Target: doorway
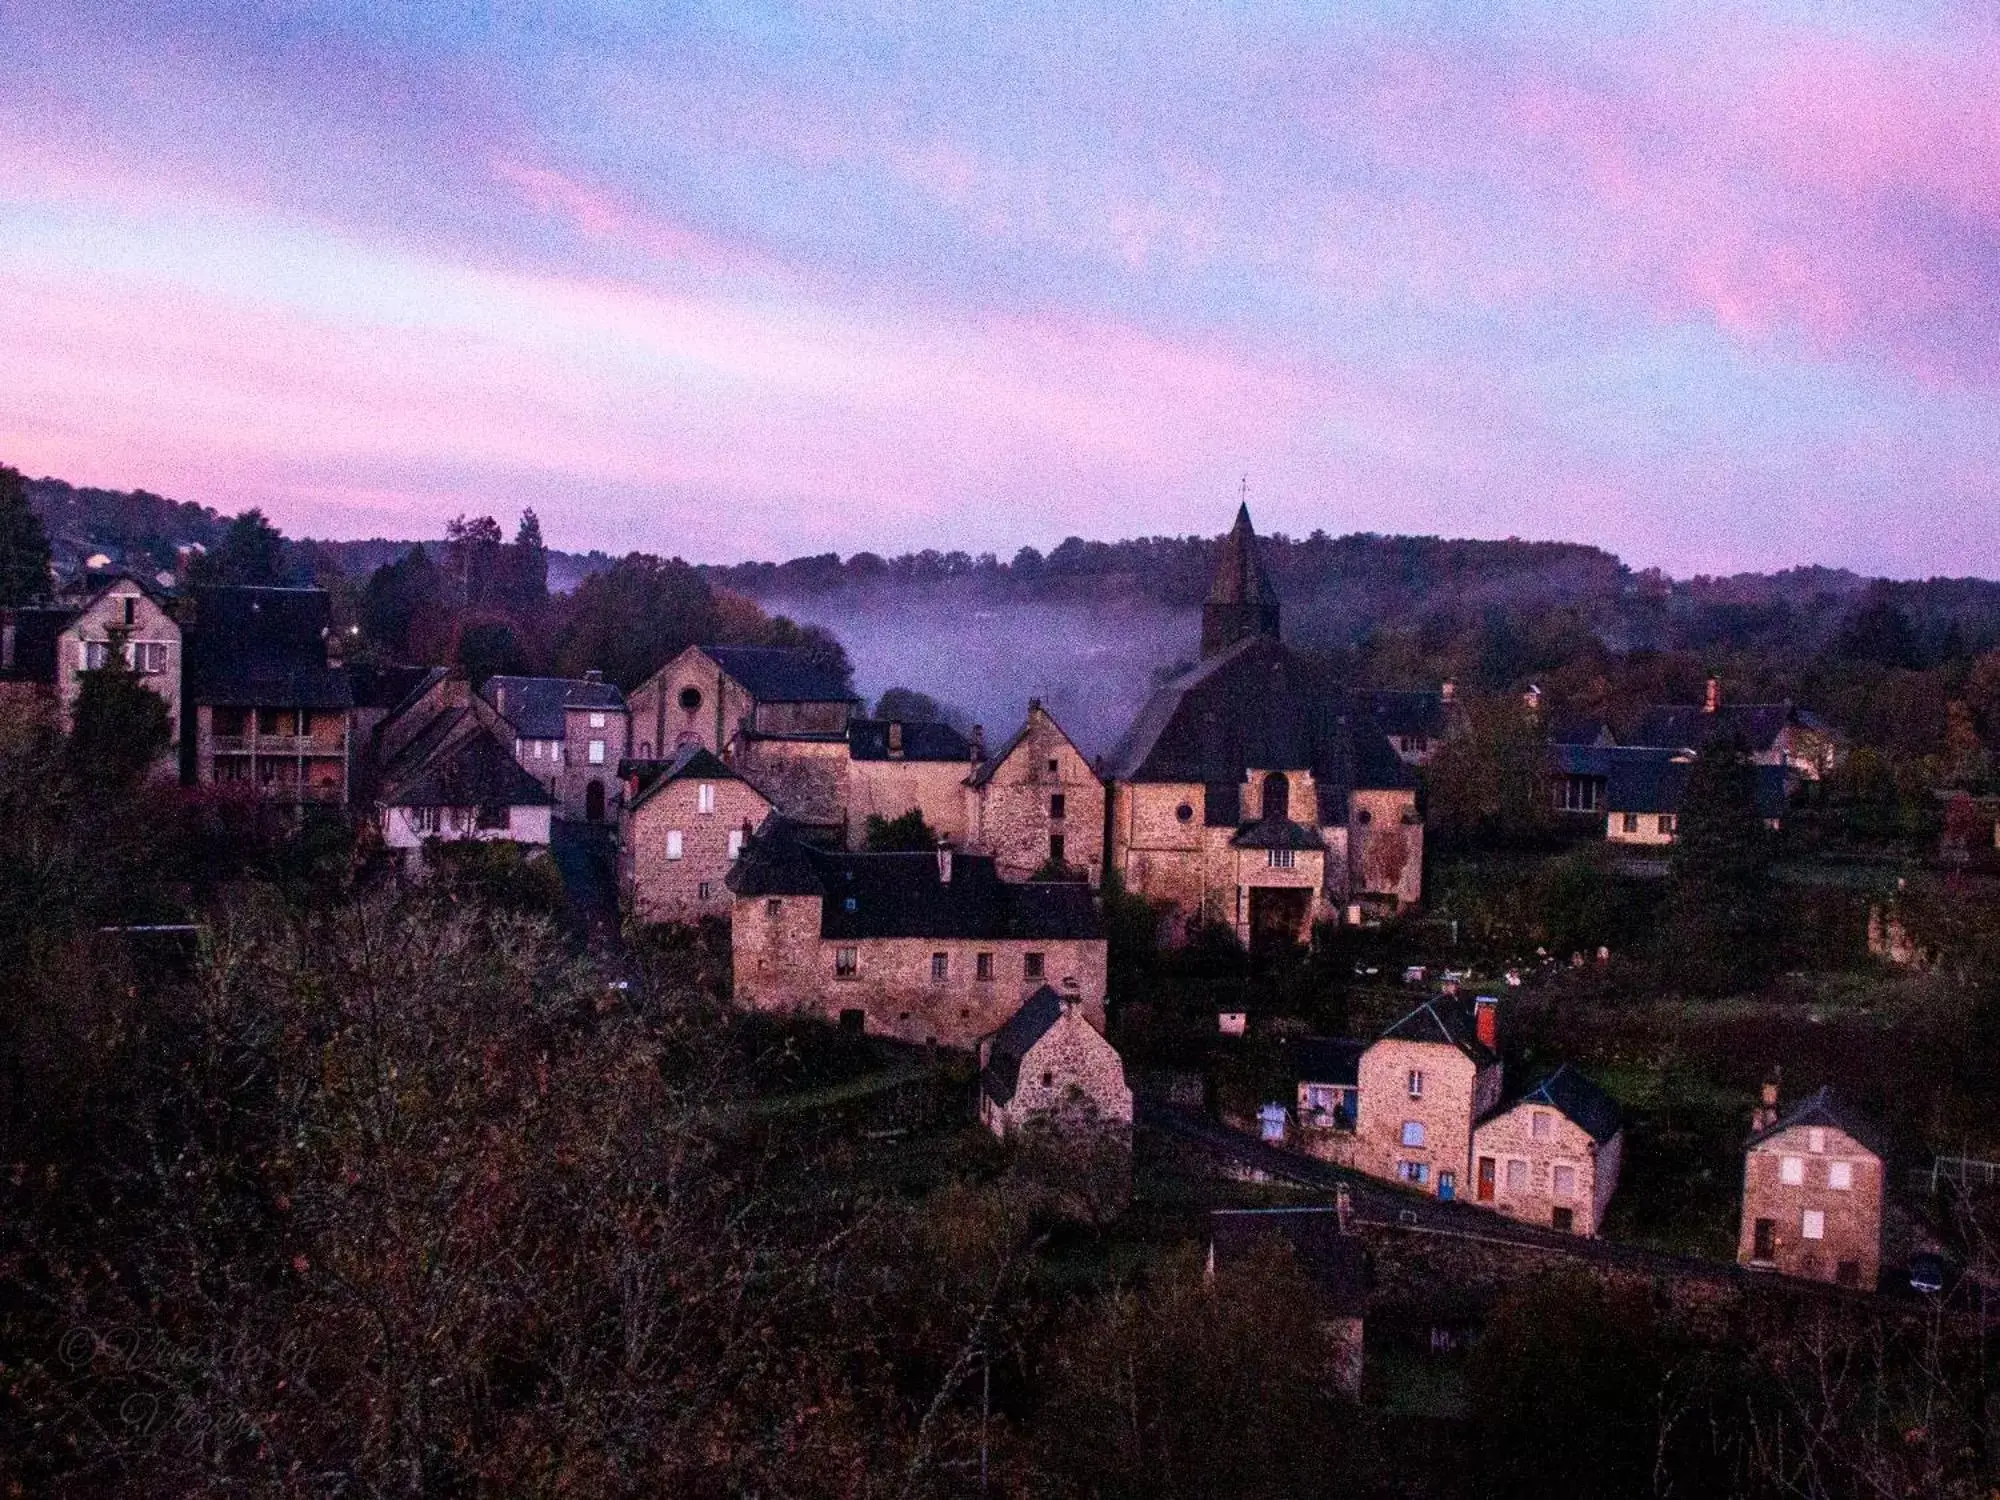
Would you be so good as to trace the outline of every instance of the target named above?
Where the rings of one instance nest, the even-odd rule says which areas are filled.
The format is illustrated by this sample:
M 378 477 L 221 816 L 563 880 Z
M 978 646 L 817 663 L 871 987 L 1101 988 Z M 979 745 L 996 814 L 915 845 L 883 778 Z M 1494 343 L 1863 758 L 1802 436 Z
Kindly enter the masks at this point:
M 1283 952 L 1305 940 L 1313 892 L 1303 887 L 1252 887 L 1249 893 L 1250 945 L 1253 953 Z
M 1477 1171 L 1476 1194 L 1477 1201 L 1483 1203 L 1494 1202 L 1496 1190 L 1496 1158 L 1483 1156 L 1478 1159 Z
M 1767 1218 L 1759 1218 L 1754 1221 L 1752 1260 L 1762 1262 L 1770 1262 L 1775 1260 L 1775 1220 Z
M 605 811 L 605 793 L 604 784 L 599 780 L 593 780 L 587 784 L 585 800 L 585 811 L 586 821 L 593 823 L 600 823 L 604 821 Z
M 1438 1197 L 1443 1201 L 1455 1201 L 1455 1171 L 1444 1171 L 1438 1175 Z

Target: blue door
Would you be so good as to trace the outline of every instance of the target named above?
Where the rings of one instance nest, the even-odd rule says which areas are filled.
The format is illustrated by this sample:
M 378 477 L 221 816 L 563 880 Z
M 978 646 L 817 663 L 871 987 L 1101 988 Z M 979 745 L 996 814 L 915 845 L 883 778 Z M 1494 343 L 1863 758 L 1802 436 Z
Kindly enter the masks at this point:
M 1451 1201 L 1455 1199 L 1455 1172 L 1446 1171 L 1440 1173 L 1438 1179 L 1438 1197 L 1444 1201 Z

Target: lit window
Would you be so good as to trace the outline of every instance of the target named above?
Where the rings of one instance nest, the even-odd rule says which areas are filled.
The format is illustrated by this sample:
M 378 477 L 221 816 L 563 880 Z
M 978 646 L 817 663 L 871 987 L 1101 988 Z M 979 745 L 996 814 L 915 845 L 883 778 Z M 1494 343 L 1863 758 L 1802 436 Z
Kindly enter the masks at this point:
M 733 860 L 740 855 L 743 843 L 743 833 L 741 829 L 731 830 L 728 841 L 728 857 Z
M 1505 1186 L 1509 1192 L 1518 1193 L 1527 1192 L 1529 1185 L 1529 1162 L 1519 1159 L 1509 1159 L 1506 1164 Z
M 1781 1159 L 1781 1183 L 1785 1185 L 1802 1185 L 1804 1181 L 1804 1163 L 1802 1157 L 1786 1156 Z
M 589 742 L 588 757 L 589 764 L 600 765 L 605 762 L 605 741 L 600 739 L 594 739 Z
M 949 974 L 949 961 L 948 954 L 944 952 L 934 952 L 931 957 L 931 978 L 934 983 L 941 983 L 947 981 Z
M 1557 1165 L 1553 1173 L 1554 1195 L 1559 1198 L 1570 1198 L 1575 1196 L 1576 1186 L 1576 1170 L 1573 1166 Z
M 1401 1128 L 1401 1144 L 1406 1147 L 1423 1147 L 1426 1143 L 1426 1130 L 1423 1121 L 1404 1121 Z
M 666 845 L 666 857 L 670 860 L 677 860 L 683 858 L 683 833 L 679 830 L 671 830 L 667 832 Z
M 1410 1098 L 1417 1099 L 1423 1097 L 1424 1085 L 1424 1073 L 1420 1070 L 1410 1070 L 1407 1079 L 1407 1091 Z
M 1038 952 L 1029 952 L 1024 955 L 1024 977 L 1030 979 L 1040 979 L 1044 977 L 1045 969 L 1045 954 Z
M 588 725 L 593 729 L 603 729 L 606 725 L 606 715 L 601 712 L 591 712 Z
M 835 969 L 836 977 L 851 978 L 856 975 L 858 968 L 858 950 L 854 947 L 839 947 L 835 953 Z
M 1552 1137 L 1552 1116 L 1546 1111 L 1532 1111 L 1531 1116 L 1531 1138 L 1537 1141 L 1549 1141 Z
M 540 760 L 544 758 L 544 742 L 538 740 L 530 741 L 532 758 Z
M 1268 867 L 1282 869 L 1290 869 L 1295 867 L 1295 851 L 1291 849 L 1271 849 L 1267 851 Z
M 1813 1154 L 1824 1154 L 1826 1141 L 1826 1134 L 1823 1128 L 1814 1127 L 1808 1130 L 1808 1149 Z
M 1828 1164 L 1828 1188 L 1836 1190 L 1847 1191 L 1853 1188 L 1853 1176 L 1852 1163 L 1847 1161 L 1833 1161 Z
M 1804 1239 L 1817 1241 L 1825 1238 L 1825 1212 L 1817 1209 L 1804 1210 L 1802 1215 L 1801 1234 Z
M 698 787 L 698 811 L 702 814 L 714 814 L 716 801 L 716 791 L 714 783 L 701 783 Z

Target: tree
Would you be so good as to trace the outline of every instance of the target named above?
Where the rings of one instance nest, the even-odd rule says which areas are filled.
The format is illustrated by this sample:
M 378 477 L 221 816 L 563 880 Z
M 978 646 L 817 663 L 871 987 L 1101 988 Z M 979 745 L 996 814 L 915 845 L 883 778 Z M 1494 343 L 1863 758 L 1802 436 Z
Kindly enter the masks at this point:
M 555 666 L 561 674 L 577 677 L 594 668 L 629 692 L 688 645 L 714 640 L 716 599 L 700 573 L 681 560 L 633 553 L 584 579 L 573 592 L 559 601 L 554 640 Z
M 119 787 L 130 786 L 166 752 L 171 740 L 171 722 L 166 700 L 151 690 L 125 659 L 125 631 L 113 630 L 103 666 L 82 672 L 69 743 L 69 758 L 76 772 L 88 782 Z
M 1441 744 L 1424 773 L 1428 826 L 1447 842 L 1517 844 L 1544 838 L 1553 827 L 1554 815 L 1548 792 L 1547 748 L 1541 719 L 1514 694 L 1477 697 L 1467 704 L 1464 730 Z
M 420 543 L 403 557 L 379 567 L 371 575 L 361 597 L 361 623 L 369 639 L 390 658 L 405 661 L 432 662 L 443 660 L 450 643 L 453 612 L 448 581 Z
M 1778 955 L 1768 880 L 1772 842 L 1756 807 L 1757 769 L 1737 742 L 1716 740 L 1703 750 L 1691 766 L 1682 796 L 1670 866 L 1671 887 L 1662 935 L 1670 965 L 1691 989 L 1719 993 L 1758 982 L 1768 974 Z
M 29 501 L 24 478 L 17 470 L 0 464 L 0 607 L 15 607 L 44 598 L 50 589 L 51 555 L 49 542 L 41 521 Z
M 878 720 L 909 722 L 944 723 L 965 733 L 971 726 L 970 716 L 962 709 L 941 702 L 923 692 L 902 687 L 890 687 L 879 696 L 874 709 L 874 717 Z
M 189 569 L 189 582 L 204 586 L 283 586 L 291 582 L 283 536 L 258 508 L 250 508 L 231 520 L 217 547 L 195 558 Z
M 889 820 L 878 814 L 870 814 L 864 825 L 864 847 L 872 852 L 935 850 L 940 842 L 937 833 L 926 823 L 921 809 L 912 809 Z

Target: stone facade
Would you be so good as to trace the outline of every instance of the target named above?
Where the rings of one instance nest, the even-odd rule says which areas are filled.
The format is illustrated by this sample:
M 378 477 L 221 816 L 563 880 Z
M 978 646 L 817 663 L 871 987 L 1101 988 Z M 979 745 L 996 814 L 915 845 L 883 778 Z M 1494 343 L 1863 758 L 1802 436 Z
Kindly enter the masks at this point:
M 1776 1270 L 1783 1274 L 1874 1290 L 1880 1273 L 1884 1177 L 1882 1157 L 1844 1128 L 1809 1115 L 1792 1124 L 1781 1125 L 1755 1139 L 1746 1152 L 1738 1260 L 1745 1265 Z
M 184 729 L 182 699 L 183 645 L 181 628 L 156 594 L 133 578 L 119 577 L 106 581 L 83 605 L 57 639 L 55 692 L 63 731 L 71 729 L 76 701 L 82 690 L 82 673 L 103 663 L 114 634 L 124 635 L 124 656 L 148 688 L 166 701 L 169 714 L 169 746 L 178 746 Z
M 630 716 L 626 709 L 610 705 L 591 707 L 567 706 L 564 711 L 565 736 L 563 762 L 554 787 L 559 816 L 578 822 L 617 822 L 622 791 L 617 772 L 620 761 L 629 756 Z
M 1087 874 L 1092 886 L 1100 882 L 1104 865 L 1105 787 L 1095 770 L 1038 700 L 1031 700 L 1023 729 L 969 780 L 962 791 L 971 847 L 993 854 L 1004 877 L 1025 880 L 1053 860 Z
M 1597 1234 L 1617 1183 L 1622 1160 L 1623 1132 L 1602 1144 L 1560 1111 L 1543 1103 L 1524 1100 L 1477 1125 L 1474 1135 L 1474 1201 L 1509 1217 L 1590 1237 Z
M 627 696 L 631 715 L 632 755 L 640 759 L 668 759 L 684 745 L 699 743 L 716 755 L 726 755 L 740 725 L 752 717 L 756 705 L 748 690 L 729 676 L 715 659 L 700 647 L 688 647 Z
M 849 756 L 846 761 L 845 823 L 850 847 L 861 847 L 870 816 L 892 820 L 914 809 L 921 813 L 927 825 L 941 837 L 961 845 L 968 839 L 968 814 L 965 782 L 972 763 L 968 760 L 858 759 Z
M 1005 1069 L 996 1068 L 995 1039 L 981 1045 L 981 1065 L 985 1073 L 980 1098 L 981 1120 L 995 1135 L 1004 1138 L 1036 1120 L 1058 1131 L 1085 1130 L 1115 1134 L 1128 1140 L 1133 1119 L 1133 1094 L 1127 1085 L 1121 1057 L 1074 1000 L 1062 1001 L 1049 994 L 1059 1008 L 1059 1015 L 1016 1056 L 1004 1056 Z M 1004 1051 L 1007 1027 L 999 1039 Z
M 620 871 L 622 893 L 628 915 L 643 923 L 691 923 L 706 917 L 728 918 L 734 900 L 724 881 L 741 850 L 746 830 L 759 827 L 774 809 L 768 798 L 704 751 L 685 774 L 674 774 L 630 797 L 621 825 Z
M 1418 1041 L 1386 1036 L 1367 1047 L 1359 1066 L 1359 1111 L 1354 1136 L 1354 1164 L 1364 1172 L 1442 1197 L 1469 1197 L 1474 1122 L 1499 1103 L 1503 1072 L 1497 1061 L 1481 1065 L 1461 1047 L 1445 1042 Z

